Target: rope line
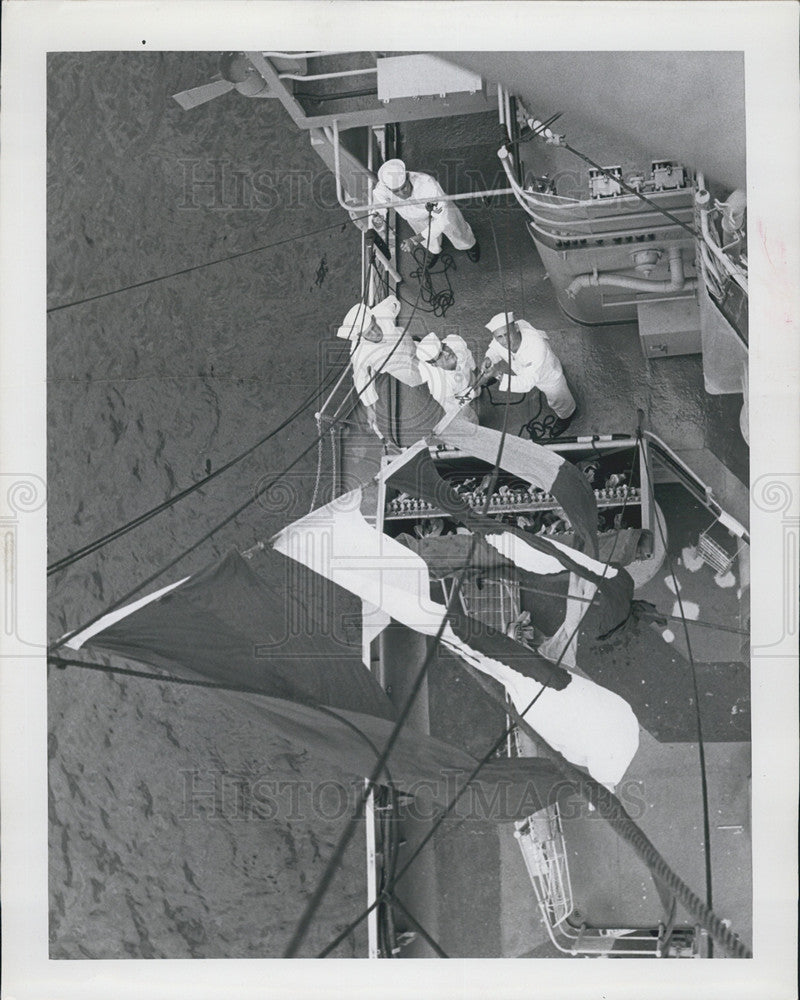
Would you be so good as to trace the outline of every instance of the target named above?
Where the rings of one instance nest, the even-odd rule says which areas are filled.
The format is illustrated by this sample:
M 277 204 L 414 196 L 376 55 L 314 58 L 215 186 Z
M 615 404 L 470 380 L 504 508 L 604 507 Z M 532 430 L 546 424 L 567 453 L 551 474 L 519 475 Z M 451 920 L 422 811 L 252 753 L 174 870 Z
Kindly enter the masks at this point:
M 344 231 L 347 225 L 347 221 L 340 221 L 334 224 L 295 235 L 275 242 L 232 254 L 215 260 L 194 265 L 102 293 L 54 306 L 45 310 L 47 314 L 89 303 L 125 292 L 148 286 L 163 281 L 244 257 L 282 246 L 292 242 L 338 228 Z M 357 216 L 350 219 L 353 223 L 369 216 Z
M 520 427 L 520 437 L 525 431 L 534 443 L 546 440 L 553 440 L 552 430 L 556 423 L 557 418 L 554 413 L 547 414 L 543 417 L 541 416 L 545 397 L 541 390 L 538 390 L 538 407 L 536 413 Z
M 417 245 L 412 251 L 412 256 L 418 267 L 409 274 L 420 284 L 422 291 L 422 300 L 431 307 L 427 311 L 440 318 L 444 318 L 448 309 L 453 305 L 454 295 L 448 272 L 457 268 L 452 254 L 441 252 L 435 265 L 430 266 L 427 252 L 419 252 L 423 249 Z M 438 291 L 434 289 L 432 277 L 437 275 L 443 277 L 447 287 Z
M 321 480 L 323 459 L 322 426 L 321 418 L 318 413 L 316 417 L 317 433 L 317 466 L 314 486 L 311 500 L 309 508 L 309 514 L 313 511 L 316 505 Z
M 48 661 L 60 669 L 72 666 L 103 673 L 109 673 L 172 684 L 214 689 L 237 693 L 259 694 L 264 695 L 263 691 L 246 686 L 225 684 L 219 682 L 198 680 L 180 677 L 169 674 L 162 674 L 115 666 L 48 654 Z

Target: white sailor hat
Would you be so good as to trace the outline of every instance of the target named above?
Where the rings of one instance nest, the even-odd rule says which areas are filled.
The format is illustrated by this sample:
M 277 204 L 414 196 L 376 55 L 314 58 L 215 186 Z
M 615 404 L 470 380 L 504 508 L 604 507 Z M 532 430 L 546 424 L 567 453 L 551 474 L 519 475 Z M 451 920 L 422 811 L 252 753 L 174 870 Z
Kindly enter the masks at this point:
M 350 309 L 346 315 L 342 324 L 338 329 L 336 334 L 339 338 L 352 340 L 358 337 L 362 332 L 368 328 L 373 317 L 372 310 L 363 303 L 358 303 Z
M 419 361 L 432 362 L 438 358 L 442 350 L 442 344 L 440 339 L 433 331 L 419 341 L 416 346 L 416 355 Z
M 514 322 L 514 315 L 512 311 L 504 312 L 506 311 L 494 315 L 486 325 L 486 328 L 493 334 L 497 331 Z
M 371 308 L 372 315 L 377 319 L 395 319 L 399 313 L 401 308 L 400 303 L 397 297 L 393 295 L 389 295 Z
M 378 180 L 391 190 L 396 190 L 402 187 L 405 181 L 407 172 L 405 163 L 400 159 L 391 159 L 384 162 L 378 170 Z

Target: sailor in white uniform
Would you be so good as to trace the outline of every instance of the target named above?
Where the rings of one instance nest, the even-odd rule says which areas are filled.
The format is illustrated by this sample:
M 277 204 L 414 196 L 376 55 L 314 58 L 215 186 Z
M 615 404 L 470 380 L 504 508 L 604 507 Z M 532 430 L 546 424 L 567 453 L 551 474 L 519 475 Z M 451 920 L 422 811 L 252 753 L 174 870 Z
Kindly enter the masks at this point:
M 445 191 L 433 177 L 424 173 L 407 170 L 404 162 L 399 159 L 390 159 L 382 164 L 378 172 L 378 181 L 372 193 L 373 203 L 378 206 L 403 200 L 427 199 L 424 203 L 395 207 L 398 214 L 408 222 L 417 236 L 403 242 L 403 249 L 410 250 L 414 244 L 419 244 L 428 251 L 430 266 L 442 251 L 442 237 L 446 236 L 457 250 L 466 251 L 471 262 L 478 262 L 480 255 L 480 248 L 473 231 L 454 202 L 438 200 L 445 196 Z M 384 229 L 384 221 L 380 212 L 372 215 L 372 223 L 376 229 Z M 428 204 L 432 208 L 429 215 Z
M 512 374 L 501 374 L 498 389 L 503 392 L 527 393 L 535 387 L 539 388 L 544 394 L 557 419 L 552 430 L 554 436 L 563 432 L 576 414 L 576 403 L 567 383 L 561 363 L 551 347 L 547 333 L 534 327 L 524 320 L 515 320 L 512 312 L 502 312 L 494 316 L 486 326 L 493 335 L 484 360 L 480 383 L 485 384 L 490 380 L 501 363 L 509 361 L 509 344 L 511 349 L 510 363 Z
M 350 341 L 353 382 L 361 402 L 366 408 L 370 426 L 381 436 L 375 420 L 375 405 L 379 399 L 376 384 L 379 375 L 385 373 L 412 387 L 421 385 L 422 381 L 413 341 L 407 332 L 396 326 L 395 322 L 400 310 L 400 303 L 395 296 L 391 295 L 371 308 L 360 302 L 349 310 L 337 332 L 337 336 Z
M 473 355 L 463 338 L 452 333 L 442 340 L 432 331 L 417 344 L 416 355 L 420 363 L 420 372 L 433 398 L 444 409 L 446 417 L 456 413 L 477 424 L 477 416 L 471 405 L 464 403 L 462 396 L 472 383 L 475 367 Z

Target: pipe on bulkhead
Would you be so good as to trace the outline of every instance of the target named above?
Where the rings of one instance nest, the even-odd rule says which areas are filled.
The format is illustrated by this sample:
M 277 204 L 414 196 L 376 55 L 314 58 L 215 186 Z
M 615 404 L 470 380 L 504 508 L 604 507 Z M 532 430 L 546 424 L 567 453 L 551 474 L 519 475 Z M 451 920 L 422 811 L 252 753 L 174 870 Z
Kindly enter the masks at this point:
M 355 69 L 317 74 L 281 73 L 277 74 L 279 79 L 287 79 L 297 81 L 317 81 L 369 74 L 377 74 L 378 71 L 376 67 L 366 67 L 368 68 Z
M 293 60 L 303 58 L 317 58 L 327 56 L 350 54 L 357 54 L 357 50 L 332 50 L 328 51 L 306 51 L 296 52 L 262 51 L 262 55 L 266 58 L 271 59 Z
M 670 247 L 669 252 L 669 261 L 670 277 L 667 281 L 642 278 L 616 273 L 590 273 L 579 275 L 566 287 L 566 294 L 573 299 L 581 290 L 591 287 L 612 287 L 645 293 L 665 293 L 681 291 L 695 291 L 697 287 L 697 278 L 685 278 L 681 247 Z

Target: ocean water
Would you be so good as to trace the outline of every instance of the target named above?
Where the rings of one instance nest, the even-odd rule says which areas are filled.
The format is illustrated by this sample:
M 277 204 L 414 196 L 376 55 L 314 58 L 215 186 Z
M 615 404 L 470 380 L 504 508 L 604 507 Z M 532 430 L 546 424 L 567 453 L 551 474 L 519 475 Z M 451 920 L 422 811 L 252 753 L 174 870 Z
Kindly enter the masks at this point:
M 227 461 L 281 422 L 327 371 L 324 344 L 359 294 L 359 235 L 336 204 L 331 177 L 276 100 L 249 100 L 232 92 L 188 113 L 170 99 L 173 92 L 206 82 L 216 69 L 212 53 L 54 53 L 48 61 L 48 309 L 48 562 L 126 522 Z M 49 674 L 50 952 L 52 958 L 279 957 L 338 837 L 344 819 L 338 788 L 349 787 L 353 777 L 268 731 L 242 700 L 228 694 L 69 668 Z M 48 610 L 51 640 L 87 620 L 161 567 L 249 497 L 258 483 L 287 464 L 315 435 L 314 407 L 243 462 L 180 504 L 51 579 Z M 246 548 L 309 508 L 316 467 L 313 449 L 280 490 L 266 496 L 147 589 L 156 589 L 198 569 L 232 546 Z M 363 837 L 355 837 L 301 953 L 316 954 L 363 908 L 366 897 Z M 365 954 L 366 934 L 363 924 L 336 952 L 341 955 Z M 206 267 L 199 266 L 270 244 L 274 247 Z M 328 798 L 312 793 L 324 781 Z

